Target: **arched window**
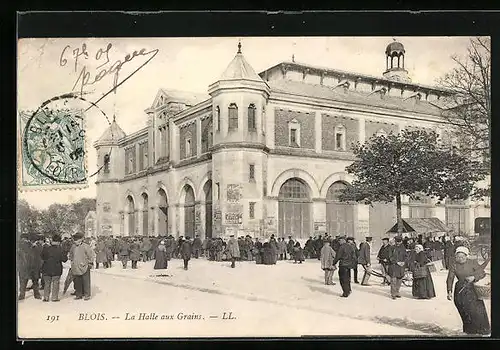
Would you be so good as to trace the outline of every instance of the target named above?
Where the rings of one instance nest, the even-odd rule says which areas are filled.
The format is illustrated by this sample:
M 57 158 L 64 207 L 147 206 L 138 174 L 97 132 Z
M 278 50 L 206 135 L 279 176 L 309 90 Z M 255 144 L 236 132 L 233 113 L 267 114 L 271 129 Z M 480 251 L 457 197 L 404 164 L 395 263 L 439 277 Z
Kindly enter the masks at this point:
M 254 104 L 250 104 L 248 108 L 248 129 L 249 131 L 256 130 L 256 108 Z
M 220 120 L 220 109 L 218 105 L 216 108 L 216 114 L 215 112 L 216 118 L 216 127 L 217 127 L 216 131 L 220 131 L 221 127 L 220 126 L 221 121 Z
M 231 103 L 228 108 L 228 119 L 229 123 L 228 128 L 230 130 L 237 130 L 238 128 L 238 108 L 236 104 L 235 103 Z
M 346 130 L 344 126 L 342 125 L 337 125 L 335 128 L 335 133 L 334 131 L 335 139 L 335 150 L 340 151 L 345 151 L 346 149 Z

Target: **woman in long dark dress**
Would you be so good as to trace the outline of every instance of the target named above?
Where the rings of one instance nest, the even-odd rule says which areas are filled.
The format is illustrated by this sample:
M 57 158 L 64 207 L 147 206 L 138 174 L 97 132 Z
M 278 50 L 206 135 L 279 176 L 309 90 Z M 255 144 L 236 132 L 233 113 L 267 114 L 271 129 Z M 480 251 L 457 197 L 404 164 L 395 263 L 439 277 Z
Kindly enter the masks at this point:
M 415 270 L 422 267 L 427 271 L 427 275 L 425 277 L 417 278 L 413 278 L 412 290 L 412 294 L 414 298 L 421 299 L 430 299 L 436 296 L 433 282 L 431 272 L 428 266 L 426 265 L 430 260 L 424 251 L 422 245 L 415 245 L 415 252 L 411 266 Z
M 455 261 L 449 268 L 447 283 L 448 300 L 453 300 L 463 322 L 463 332 L 467 334 L 483 335 L 487 335 L 491 333 L 491 329 L 484 302 L 478 298 L 473 282 L 478 281 L 486 276 L 484 270 L 485 264 L 481 265 L 475 260 L 468 259 L 469 253 L 469 249 L 463 246 L 457 248 L 455 254 Z M 452 295 L 453 282 L 456 276 L 458 280 L 455 285 L 454 293 Z
M 167 254 L 167 253 L 164 240 L 163 242 L 162 240 L 155 251 L 155 262 L 154 269 L 166 269 L 168 265 Z
M 262 252 L 262 263 L 265 265 L 272 265 L 273 263 L 272 253 L 272 249 L 269 242 L 265 242 L 263 245 Z

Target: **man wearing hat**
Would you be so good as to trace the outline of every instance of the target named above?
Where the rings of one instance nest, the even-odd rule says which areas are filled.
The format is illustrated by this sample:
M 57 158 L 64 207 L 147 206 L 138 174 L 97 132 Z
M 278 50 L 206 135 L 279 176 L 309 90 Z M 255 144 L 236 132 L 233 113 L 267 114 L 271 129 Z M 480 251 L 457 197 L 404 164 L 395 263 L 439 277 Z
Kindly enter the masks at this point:
M 390 251 L 389 260 L 389 274 L 391 278 L 391 295 L 392 299 L 400 298 L 400 289 L 401 285 L 405 272 L 406 250 L 402 243 L 402 237 L 397 236 L 394 238 L 395 244 Z
M 231 268 L 235 268 L 235 264 L 236 258 L 240 258 L 240 252 L 238 243 L 235 238 L 233 234 L 231 234 L 229 240 L 227 244 L 227 252 L 228 256 L 231 261 Z
M 76 292 L 76 296 L 75 299 L 80 299 L 89 300 L 91 296 L 91 290 L 90 269 L 94 259 L 94 253 L 89 244 L 83 242 L 84 235 L 81 233 L 74 234 L 74 245 L 70 252 L 71 269 L 74 280 L 74 284 Z
M 382 245 L 379 250 L 377 257 L 378 260 L 382 267 L 384 276 L 384 281 L 381 283 L 389 285 L 390 284 L 388 276 L 389 259 L 390 251 L 389 238 L 385 237 L 382 240 Z
M 371 248 L 370 244 L 372 240 L 372 237 L 366 237 L 364 242 L 361 242 L 359 246 L 359 250 L 358 263 L 361 264 L 364 270 L 363 279 L 362 277 L 361 285 L 365 286 L 369 286 L 368 282 L 371 275 Z
M 331 247 L 329 241 L 326 239 L 320 253 L 321 268 L 325 273 L 325 285 L 334 285 L 333 278 L 333 273 L 336 268 L 333 264 L 335 257 L 335 253 Z
M 347 297 L 352 293 L 351 286 L 351 271 L 357 263 L 356 254 L 352 243 L 347 243 L 345 238 L 341 237 L 339 240 L 340 246 L 338 251 L 332 264 L 335 265 L 339 261 L 339 279 L 343 292 L 342 297 Z
M 39 277 L 36 271 L 36 267 L 34 261 L 35 256 L 36 252 L 34 247 L 32 243 L 29 239 L 29 235 L 25 234 L 21 234 L 21 241 L 19 242 L 17 256 L 17 263 L 19 274 L 19 282 L 20 286 L 19 295 L 18 299 L 21 300 L 25 299 L 26 288 L 29 280 L 31 279 L 32 283 L 32 288 L 34 295 L 35 299 L 41 299 L 41 295 L 39 289 Z
M 184 269 L 188 271 L 188 264 L 192 254 L 192 244 L 188 235 L 185 240 L 184 238 L 182 242 L 180 245 L 180 253 L 184 263 Z

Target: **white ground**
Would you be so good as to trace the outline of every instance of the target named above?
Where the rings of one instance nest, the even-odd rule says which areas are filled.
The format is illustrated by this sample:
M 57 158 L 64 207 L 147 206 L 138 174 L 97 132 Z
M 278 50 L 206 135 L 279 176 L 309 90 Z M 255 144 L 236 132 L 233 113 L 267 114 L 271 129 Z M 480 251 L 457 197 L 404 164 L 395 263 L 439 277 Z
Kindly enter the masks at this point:
M 392 300 L 389 296 L 389 288 L 380 285 L 381 279 L 373 278 L 369 287 L 352 284 L 353 292 L 349 298 L 340 298 L 341 291 L 336 272 L 334 279 L 335 286 L 325 286 L 319 260 L 308 260 L 302 264 L 294 264 L 288 261 L 279 261 L 275 267 L 246 262 L 237 263 L 236 269 L 231 269 L 228 262 L 209 262 L 203 259 L 192 259 L 188 272 L 182 269 L 182 260 L 171 260 L 167 270 L 153 270 L 153 262 L 141 263 L 136 271 L 129 268 L 123 271 L 120 263 L 115 261 L 112 268 L 92 270 L 92 299 L 88 301 L 74 300 L 70 294 L 72 287 L 59 303 L 45 303 L 34 299 L 30 291 L 25 300 L 18 303 L 18 334 L 20 338 L 57 337 L 91 338 L 124 337 L 232 337 L 255 336 L 284 337 L 308 335 L 381 335 L 434 336 L 461 335 L 461 321 L 453 302 L 446 300 L 446 271 L 438 271 L 433 274 L 437 297 L 431 300 L 416 300 L 411 298 L 411 288 L 402 286 L 402 299 Z M 125 320 L 126 313 L 138 317 L 139 313 L 156 313 L 158 320 Z M 103 313 L 106 320 L 79 321 L 80 314 L 91 314 Z M 201 320 L 178 320 L 179 313 L 201 315 Z M 48 316 L 60 316 L 56 322 L 46 321 Z M 174 320 L 161 319 L 161 315 L 174 315 Z M 222 319 L 224 312 L 228 315 L 236 319 Z M 68 271 L 65 266 L 63 280 Z M 361 265 L 358 277 L 362 277 Z M 490 313 L 490 305 L 488 300 L 487 308 Z

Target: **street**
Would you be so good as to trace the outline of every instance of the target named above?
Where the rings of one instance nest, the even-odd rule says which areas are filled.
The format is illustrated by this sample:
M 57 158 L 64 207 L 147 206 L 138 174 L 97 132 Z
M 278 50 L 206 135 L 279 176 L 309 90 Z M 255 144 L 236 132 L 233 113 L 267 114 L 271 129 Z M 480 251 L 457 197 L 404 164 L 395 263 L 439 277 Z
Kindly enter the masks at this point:
M 446 271 L 436 271 L 433 276 L 437 297 L 430 300 L 416 300 L 411 298 L 411 287 L 401 287 L 402 299 L 392 300 L 389 296 L 389 288 L 381 285 L 381 279 L 372 277 L 370 286 L 352 285 L 353 292 L 349 298 L 340 298 L 341 291 L 336 272 L 333 286 L 326 286 L 318 260 L 311 259 L 302 264 L 294 264 L 290 261 L 278 261 L 276 266 L 258 265 L 248 262 L 239 262 L 234 270 L 228 262 L 210 262 L 203 259 L 191 259 L 188 272 L 182 269 L 182 260 L 173 259 L 166 270 L 153 270 L 154 262 L 139 263 L 138 270 L 122 269 L 121 262 L 115 261 L 110 269 L 92 269 L 92 300 L 73 300 L 71 287 L 58 303 L 45 303 L 34 299 L 31 292 L 27 292 L 27 299 L 18 303 L 18 335 L 22 338 L 43 338 L 156 337 L 250 337 L 295 337 L 305 335 L 368 335 L 445 336 L 461 334 L 461 321 L 453 302 L 446 300 Z M 485 304 L 490 315 L 489 299 Z M 68 272 L 66 264 L 62 281 Z M 361 265 L 358 277 L 362 277 Z

